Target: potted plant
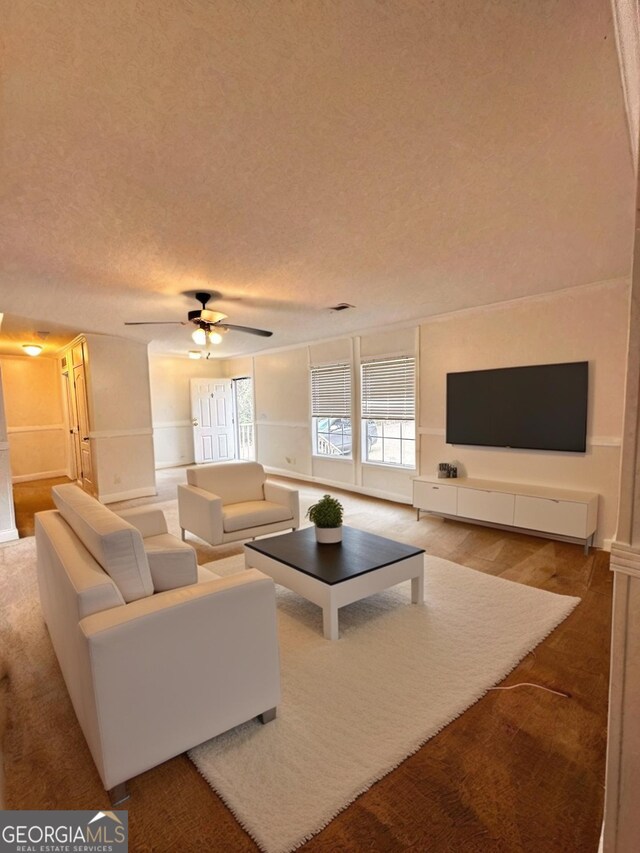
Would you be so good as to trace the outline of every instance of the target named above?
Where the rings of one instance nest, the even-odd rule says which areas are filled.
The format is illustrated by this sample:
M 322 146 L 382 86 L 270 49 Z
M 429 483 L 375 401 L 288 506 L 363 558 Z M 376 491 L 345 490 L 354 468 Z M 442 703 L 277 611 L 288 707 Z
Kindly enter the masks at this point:
M 343 506 L 339 501 L 326 493 L 318 502 L 311 506 L 307 512 L 308 519 L 315 524 L 317 542 L 322 544 L 341 542 L 342 536 Z

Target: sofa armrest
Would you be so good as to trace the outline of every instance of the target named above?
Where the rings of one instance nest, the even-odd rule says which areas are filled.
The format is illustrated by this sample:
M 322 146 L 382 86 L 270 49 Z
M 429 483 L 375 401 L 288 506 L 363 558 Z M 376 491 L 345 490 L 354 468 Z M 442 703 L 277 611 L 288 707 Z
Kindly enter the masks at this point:
M 182 530 L 188 530 L 210 544 L 221 544 L 223 539 L 223 522 L 222 499 L 214 494 L 195 486 L 180 484 L 178 488 L 178 499 L 179 523 Z
M 291 527 L 299 528 L 299 491 L 283 485 L 267 480 L 264 484 L 264 494 L 266 500 L 286 506 L 290 509 L 294 522 Z
M 139 530 L 142 535 L 143 539 L 152 536 L 166 534 L 168 530 L 164 514 L 160 509 L 146 506 L 141 506 L 120 511 L 115 514 Z
M 100 760 L 95 759 L 108 789 L 277 705 L 280 699 L 279 657 L 276 623 L 275 586 L 272 580 L 256 570 L 247 571 L 157 595 L 81 619 L 79 627 L 87 649 L 99 728 Z

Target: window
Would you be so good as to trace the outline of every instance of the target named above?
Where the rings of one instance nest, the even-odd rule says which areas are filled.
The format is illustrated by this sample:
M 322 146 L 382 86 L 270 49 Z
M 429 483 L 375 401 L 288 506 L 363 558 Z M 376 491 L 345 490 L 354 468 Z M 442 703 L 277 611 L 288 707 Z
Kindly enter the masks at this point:
M 348 363 L 311 368 L 312 431 L 313 435 L 313 453 L 317 455 L 350 458 L 352 454 L 352 421 L 351 417 L 352 393 L 351 367 Z
M 415 426 L 415 359 L 411 357 L 399 357 L 362 363 L 362 461 L 415 468 L 416 451 Z

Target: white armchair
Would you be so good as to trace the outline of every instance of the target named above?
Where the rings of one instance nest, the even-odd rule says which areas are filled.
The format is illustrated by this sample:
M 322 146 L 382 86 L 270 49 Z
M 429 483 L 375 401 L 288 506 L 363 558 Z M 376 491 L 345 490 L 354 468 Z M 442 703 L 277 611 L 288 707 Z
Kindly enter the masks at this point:
M 184 541 L 187 530 L 210 544 L 215 545 L 252 538 L 269 533 L 290 529 L 297 529 L 299 525 L 299 491 L 266 480 L 266 476 L 262 465 L 254 462 L 239 462 L 233 462 L 191 467 L 187 469 L 187 484 L 178 486 L 179 521 Z

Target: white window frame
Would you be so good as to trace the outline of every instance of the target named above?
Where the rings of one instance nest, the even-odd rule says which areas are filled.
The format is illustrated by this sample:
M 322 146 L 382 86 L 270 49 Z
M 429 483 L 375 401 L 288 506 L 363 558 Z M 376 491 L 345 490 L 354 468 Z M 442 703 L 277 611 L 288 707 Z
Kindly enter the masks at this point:
M 360 375 L 361 409 L 360 415 L 361 457 L 362 464 L 380 466 L 407 471 L 417 471 L 417 420 L 416 416 L 417 400 L 417 360 L 413 353 L 393 356 L 370 358 L 362 361 Z M 413 438 L 405 438 L 401 435 L 392 439 L 400 442 L 400 458 L 402 459 L 403 443 L 411 441 L 414 447 L 413 464 L 405 464 L 383 460 L 369 459 L 369 421 L 383 422 L 413 422 Z M 377 439 L 382 442 L 383 456 L 385 436 L 377 434 Z M 396 387 L 385 389 L 385 383 L 395 383 Z
M 353 372 L 351 362 L 342 362 L 320 365 L 311 365 L 310 370 L 310 378 L 312 454 L 317 459 L 344 460 L 350 461 L 354 460 L 353 449 L 354 434 L 353 403 Z M 341 419 L 349 421 L 351 439 L 349 452 L 345 454 L 340 452 L 332 453 L 323 453 L 318 451 L 318 442 L 319 436 L 317 427 L 319 419 Z

